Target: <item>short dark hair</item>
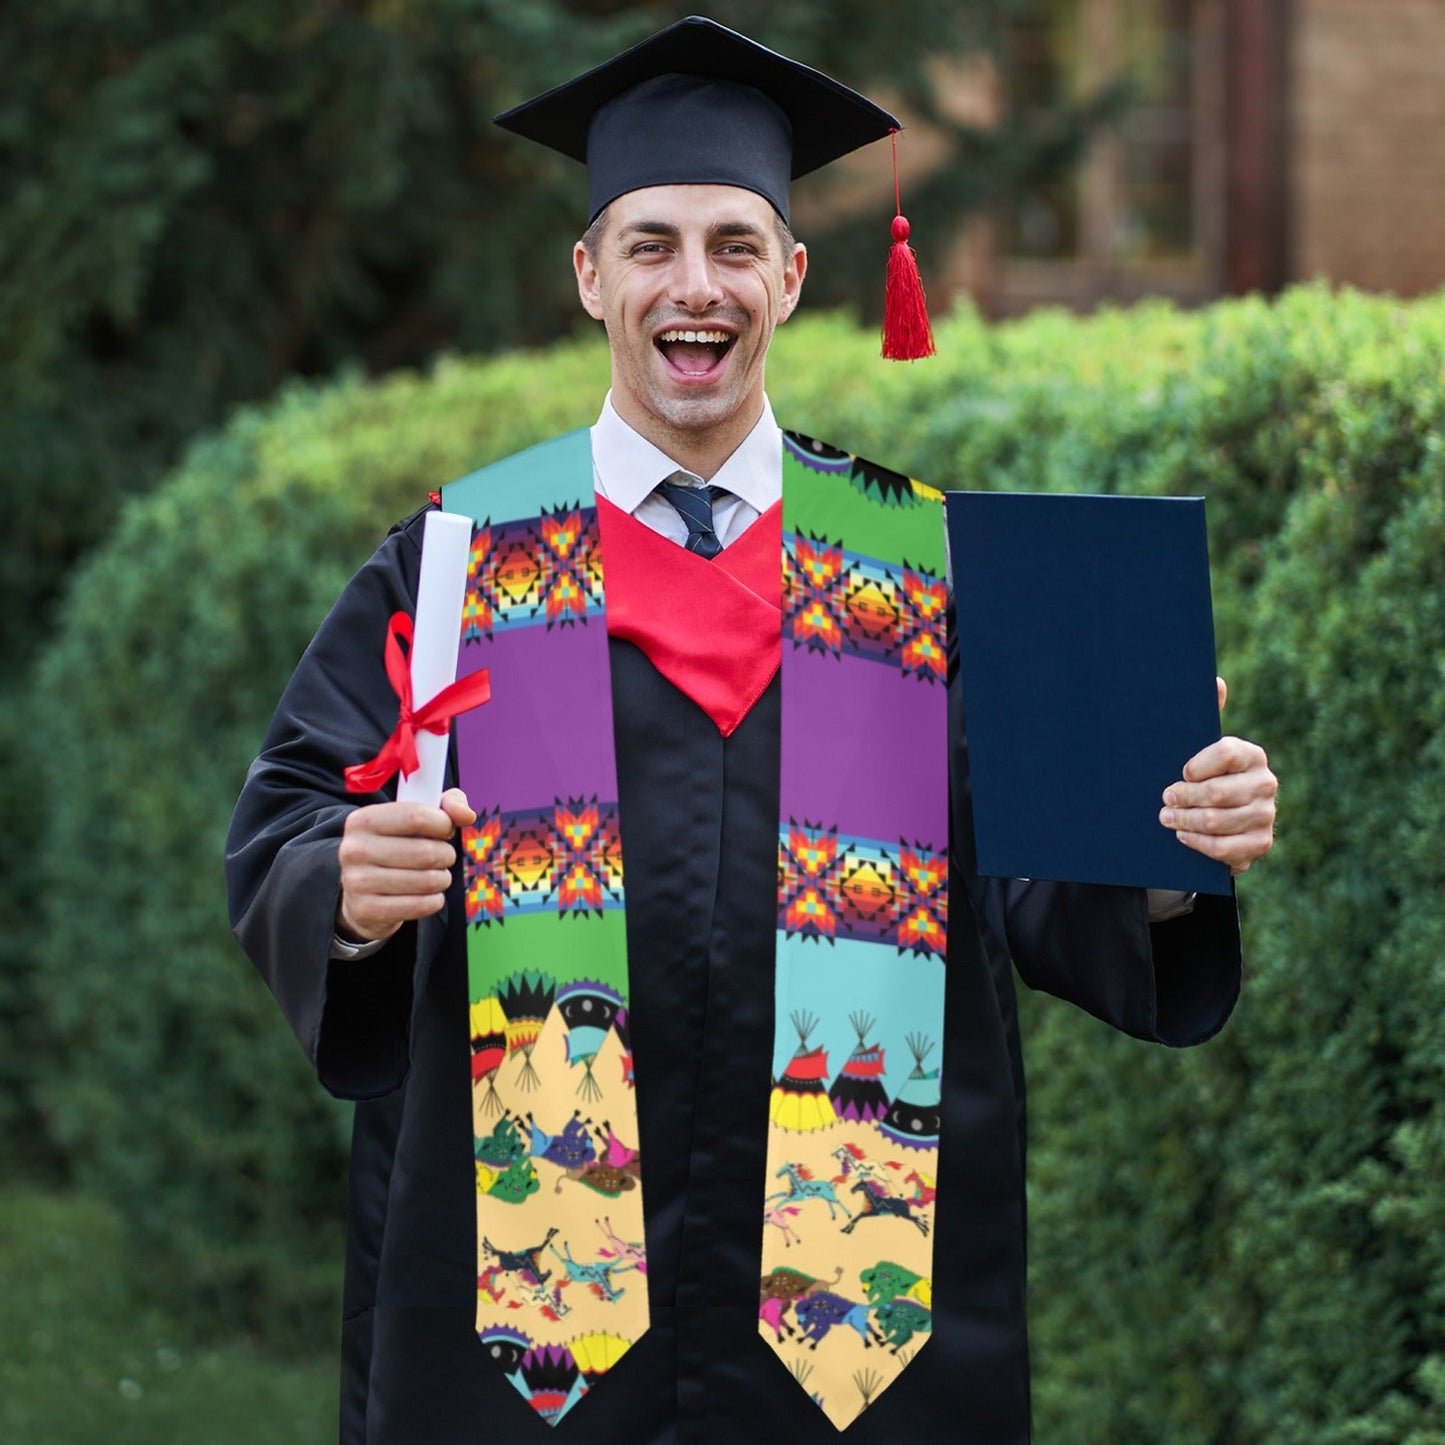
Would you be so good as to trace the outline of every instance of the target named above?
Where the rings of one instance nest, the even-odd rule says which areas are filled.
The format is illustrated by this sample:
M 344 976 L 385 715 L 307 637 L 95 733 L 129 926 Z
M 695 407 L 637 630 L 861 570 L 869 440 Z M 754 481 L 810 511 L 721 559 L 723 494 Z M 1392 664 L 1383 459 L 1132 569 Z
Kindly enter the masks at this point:
M 596 264 L 597 256 L 603 234 L 604 234 L 609 214 L 609 208 L 604 206 L 588 226 L 581 238 L 581 243 L 590 262 Z

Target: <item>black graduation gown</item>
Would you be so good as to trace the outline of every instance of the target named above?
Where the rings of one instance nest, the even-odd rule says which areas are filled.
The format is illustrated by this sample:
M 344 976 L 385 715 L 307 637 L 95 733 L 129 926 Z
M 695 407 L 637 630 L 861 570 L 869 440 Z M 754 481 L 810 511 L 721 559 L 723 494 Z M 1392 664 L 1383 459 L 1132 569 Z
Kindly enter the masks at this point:
M 328 961 L 339 883 L 335 844 L 348 808 L 341 769 L 374 753 L 395 721 L 395 702 L 381 666 L 385 621 L 396 608 L 413 609 L 421 527 L 419 513 L 396 529 L 348 587 L 297 667 L 237 806 L 226 856 L 235 932 L 272 989 L 325 1087 L 356 1102 L 344 1323 L 341 1439 L 349 1445 L 448 1445 L 500 1438 L 543 1441 L 547 1428 L 483 1354 L 473 1329 L 476 1253 L 464 920 L 459 879 L 443 916 L 406 929 L 369 960 Z M 596 1445 L 834 1440 L 836 1432 L 758 1335 L 760 1216 L 771 1061 L 779 698 L 777 680 L 729 740 L 632 645 L 611 642 L 621 812 L 627 860 L 632 1019 L 653 1327 L 558 1429 Z M 952 704 L 953 877 L 931 1337 L 905 1372 L 848 1431 L 849 1445 L 1009 1445 L 1029 1439 L 1028 1366 L 1025 1326 L 1024 1101 L 1010 954 L 1025 979 L 1138 1036 L 1183 1045 L 1213 1034 L 1231 1010 L 1241 975 L 1233 900 L 1200 897 L 1192 916 L 1150 928 L 1143 891 L 974 878 L 961 708 L 955 685 Z

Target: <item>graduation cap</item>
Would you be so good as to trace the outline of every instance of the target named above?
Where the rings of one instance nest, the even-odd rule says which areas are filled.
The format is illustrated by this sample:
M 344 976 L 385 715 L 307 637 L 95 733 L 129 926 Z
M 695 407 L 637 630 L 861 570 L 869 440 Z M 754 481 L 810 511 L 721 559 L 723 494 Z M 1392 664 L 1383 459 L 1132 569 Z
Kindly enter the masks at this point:
M 721 184 L 741 187 L 763 196 L 786 223 L 790 182 L 866 144 L 895 134 L 902 126 L 894 116 L 851 88 L 709 19 L 691 15 L 592 69 L 495 117 L 496 124 L 587 165 L 590 222 L 621 194 L 646 187 L 674 184 Z M 933 349 L 912 250 L 907 246 L 908 222 L 896 217 L 885 311 L 884 356 L 930 355 Z M 911 268 L 916 297 L 896 293 L 895 273 L 901 261 Z M 914 307 L 922 318 L 922 338 L 916 314 L 899 319 L 898 306 Z M 889 350 L 890 312 L 895 312 L 892 329 L 904 339 Z

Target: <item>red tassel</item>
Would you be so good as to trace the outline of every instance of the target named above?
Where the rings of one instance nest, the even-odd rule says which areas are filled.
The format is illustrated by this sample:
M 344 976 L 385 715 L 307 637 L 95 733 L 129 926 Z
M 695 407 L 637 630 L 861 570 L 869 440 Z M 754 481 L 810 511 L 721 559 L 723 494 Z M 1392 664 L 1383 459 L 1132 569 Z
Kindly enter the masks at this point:
M 892 223 L 893 243 L 888 260 L 882 332 L 882 355 L 885 359 L 900 360 L 920 359 L 935 354 L 936 348 L 927 312 L 924 291 L 914 251 L 908 243 L 910 224 L 902 215 L 896 215 Z
M 914 360 L 935 354 L 936 349 L 927 313 L 925 296 L 915 254 L 908 243 L 910 224 L 902 215 L 897 156 L 897 133 L 896 129 L 891 134 L 895 192 L 895 216 L 891 228 L 894 241 L 888 259 L 882 332 L 882 357 L 894 360 Z

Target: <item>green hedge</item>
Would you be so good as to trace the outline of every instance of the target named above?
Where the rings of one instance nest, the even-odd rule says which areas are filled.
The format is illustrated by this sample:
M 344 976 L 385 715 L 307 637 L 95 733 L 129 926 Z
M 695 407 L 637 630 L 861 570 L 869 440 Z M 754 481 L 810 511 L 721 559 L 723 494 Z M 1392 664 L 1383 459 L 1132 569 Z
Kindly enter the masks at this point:
M 1185 1442 L 1425 1441 L 1445 1433 L 1442 1075 L 1445 1065 L 1441 817 L 1445 786 L 1445 297 L 1403 304 L 1305 288 L 1274 304 L 1230 302 L 1193 315 L 1154 306 L 1082 320 L 1052 313 L 993 329 L 965 311 L 939 325 L 940 358 L 905 368 L 876 363 L 876 339 L 838 317 L 801 318 L 778 333 L 769 382 L 778 415 L 788 423 L 947 486 L 1207 494 L 1222 667 L 1231 682 L 1230 726 L 1264 740 L 1284 781 L 1280 846 L 1242 885 L 1250 976 L 1236 1021 L 1216 1043 L 1182 1056 L 1129 1043 L 1059 1005 L 1026 1000 L 1032 1112 L 1032 1280 L 1040 1441 Z M 78 580 L 42 671 L 44 794 L 42 1017 L 53 1063 L 40 1093 L 57 1143 L 79 1178 L 112 1193 L 162 1281 L 221 1318 L 324 1334 L 338 1263 L 345 1123 L 309 1081 L 288 1032 L 225 933 L 218 856 L 231 804 L 279 689 L 319 615 L 377 535 L 441 480 L 593 415 L 607 365 L 596 342 L 385 381 L 296 390 L 196 447 L 165 490 L 129 509 L 112 542 Z
M 1445 309 L 1438 299 L 1411 308 L 1305 291 L 1275 309 L 1224 306 L 1200 321 L 1207 349 L 1191 368 L 1203 402 L 1177 431 L 1193 440 L 1181 477 L 1209 475 L 1222 667 L 1232 682 L 1231 724 L 1265 741 L 1282 780 L 1280 841 L 1269 861 L 1242 882 L 1249 972 L 1239 1014 L 1217 1044 L 1177 1059 L 1137 1049 L 1063 1010 L 1035 1009 L 1031 1040 L 1034 1121 L 1033 1248 L 1042 1438 L 1145 1442 L 1419 1442 L 1445 1440 L 1445 1123 L 1445 923 L 1441 913 L 1445 850 Z

